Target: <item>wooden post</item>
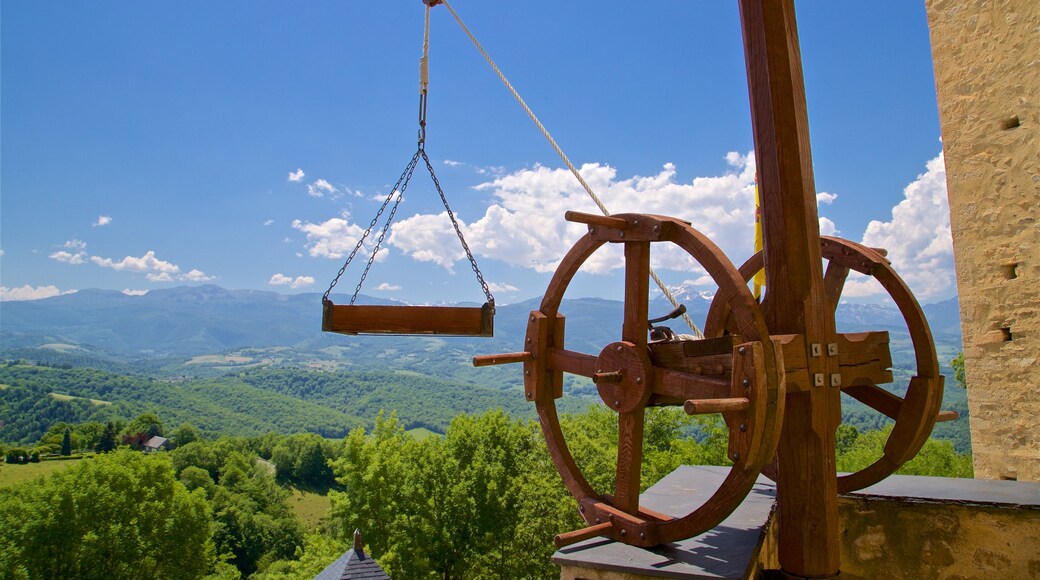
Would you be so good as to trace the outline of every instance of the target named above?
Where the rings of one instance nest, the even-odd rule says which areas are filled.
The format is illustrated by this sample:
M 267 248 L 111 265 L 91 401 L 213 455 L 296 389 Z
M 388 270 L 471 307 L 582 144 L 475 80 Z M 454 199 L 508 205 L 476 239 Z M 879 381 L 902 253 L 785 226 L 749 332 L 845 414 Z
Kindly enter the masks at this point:
M 762 201 L 766 288 L 763 310 L 771 334 L 803 334 L 809 384 L 788 384 L 785 416 L 778 451 L 779 559 L 782 570 L 790 576 L 812 578 L 835 576 L 840 568 L 834 435 L 840 420 L 840 379 L 837 356 L 827 356 L 827 345 L 837 342 L 832 309 L 828 309 L 823 280 L 818 219 L 804 87 L 793 0 L 739 0 L 752 116 L 759 189 Z

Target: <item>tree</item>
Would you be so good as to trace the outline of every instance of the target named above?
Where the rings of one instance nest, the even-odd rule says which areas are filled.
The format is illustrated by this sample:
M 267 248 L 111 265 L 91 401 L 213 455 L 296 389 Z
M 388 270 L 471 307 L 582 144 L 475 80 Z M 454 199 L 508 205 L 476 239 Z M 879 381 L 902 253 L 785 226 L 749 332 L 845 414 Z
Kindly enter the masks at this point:
M 72 448 L 71 429 L 66 428 L 63 435 L 61 446 L 61 456 L 70 456 L 72 452 Z
M 98 453 L 107 453 L 113 451 L 116 446 L 117 429 L 115 425 L 112 421 L 107 422 L 95 448 Z
M 954 371 L 955 383 L 962 388 L 966 388 L 965 362 L 963 352 L 960 352 L 955 358 L 950 361 L 950 363 Z
M 179 447 L 189 443 L 202 440 L 201 432 L 194 425 L 184 422 L 170 435 L 170 440 L 174 446 Z
M 186 579 L 204 576 L 214 564 L 209 505 L 202 490 L 190 493 L 174 478 L 168 457 L 147 456 L 125 450 L 98 456 L 92 461 L 80 462 L 43 480 L 17 485 L 0 494 L 0 546 L 4 547 L 6 565 L 23 570 L 29 578 L 161 578 Z
M 125 436 L 135 437 L 139 434 L 143 434 L 145 442 L 151 437 L 164 435 L 164 428 L 162 422 L 156 414 L 151 412 L 147 412 L 140 415 L 128 424 L 121 433 Z

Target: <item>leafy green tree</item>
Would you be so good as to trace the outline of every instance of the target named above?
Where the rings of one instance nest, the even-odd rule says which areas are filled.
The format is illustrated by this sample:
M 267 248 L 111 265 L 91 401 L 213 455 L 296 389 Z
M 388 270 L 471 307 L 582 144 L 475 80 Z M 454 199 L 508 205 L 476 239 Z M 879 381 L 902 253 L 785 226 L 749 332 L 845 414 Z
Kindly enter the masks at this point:
M 965 362 L 964 359 L 963 352 L 960 352 L 955 358 L 950 361 L 952 369 L 953 367 L 956 384 L 962 388 L 966 388 Z
M 935 439 L 928 439 L 918 454 L 895 472 L 904 475 L 918 475 L 952 477 L 973 477 L 972 459 L 970 454 L 959 454 L 954 449 L 952 443 Z M 842 472 L 852 472 L 862 470 L 877 461 L 883 454 L 885 445 L 893 427 L 889 425 L 885 429 L 861 433 L 851 444 L 846 452 L 838 455 L 836 459 L 837 471 Z
M 13 570 L 21 570 L 29 578 L 199 578 L 207 573 L 214 564 L 209 505 L 202 491 L 189 493 L 175 478 L 168 458 L 121 451 L 99 456 L 92 461 L 80 462 L 43 480 L 17 485 L 0 493 L 0 546 L 4 546 L 7 570 L 0 570 L 0 576 L 6 576 Z
M 182 423 L 181 426 L 174 430 L 170 436 L 170 441 L 177 447 L 193 442 L 202 440 L 202 436 L 200 431 L 196 427 L 189 423 Z
M 213 481 L 219 480 L 222 462 L 212 444 L 201 441 L 194 441 L 178 447 L 170 454 L 175 472 L 179 476 L 187 468 L 193 466 L 205 470 Z
M 143 434 L 145 440 L 155 436 L 163 436 L 164 432 L 164 428 L 162 422 L 156 414 L 151 412 L 147 412 L 140 415 L 128 424 L 123 430 L 123 435 L 135 436 L 139 434 Z

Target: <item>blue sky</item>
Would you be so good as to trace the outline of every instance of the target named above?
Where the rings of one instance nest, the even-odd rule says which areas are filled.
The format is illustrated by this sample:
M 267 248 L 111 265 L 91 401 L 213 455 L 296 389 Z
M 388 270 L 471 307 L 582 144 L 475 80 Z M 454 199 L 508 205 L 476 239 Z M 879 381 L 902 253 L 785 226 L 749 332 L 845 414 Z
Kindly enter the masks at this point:
M 214 283 L 228 288 L 322 293 L 416 149 L 418 81 L 424 10 L 419 0 L 381 2 L 4 2 L 0 7 L 0 281 L 5 300 L 40 298 L 94 287 L 139 292 L 185 284 Z M 751 253 L 753 150 L 737 3 L 655 1 L 481 2 L 457 0 L 451 3 L 613 212 L 634 211 L 682 216 L 715 240 L 738 265 Z M 817 187 L 823 231 L 889 249 L 892 261 L 924 303 L 956 294 L 939 126 L 925 10 L 922 2 L 865 3 L 797 1 Z M 576 182 L 442 6 L 432 10 L 427 153 L 500 304 L 540 296 L 557 261 L 583 230 L 562 220 L 565 209 L 596 211 Z M 422 167 L 415 174 L 383 251 L 362 292 L 417 303 L 483 299 Z M 603 254 L 572 284 L 572 296 L 621 297 L 617 255 Z M 710 293 L 711 282 L 681 255 L 665 251 L 654 262 L 668 284 Z M 849 300 L 877 301 L 881 287 L 853 280 L 845 290 Z M 352 264 L 337 290 L 352 290 L 359 277 Z

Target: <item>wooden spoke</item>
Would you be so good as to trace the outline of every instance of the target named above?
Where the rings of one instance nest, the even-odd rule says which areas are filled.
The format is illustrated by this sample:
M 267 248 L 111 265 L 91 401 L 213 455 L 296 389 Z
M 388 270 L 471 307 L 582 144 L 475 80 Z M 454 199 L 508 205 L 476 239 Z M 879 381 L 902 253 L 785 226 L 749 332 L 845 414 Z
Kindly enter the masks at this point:
M 631 514 L 638 514 L 643 435 L 645 416 L 643 408 L 629 412 L 619 414 L 618 452 L 616 474 L 616 492 L 614 498 L 614 505 L 624 511 Z
M 850 270 L 848 267 L 832 261 L 828 265 L 824 278 L 824 289 L 831 312 L 835 312 L 838 306 L 840 297 Z
M 597 357 L 583 353 L 561 349 L 549 349 L 548 353 L 549 361 L 548 366 L 555 370 L 566 372 L 572 374 L 592 378 L 596 370 Z
M 843 389 L 844 392 L 859 401 L 894 420 L 898 418 L 903 403 L 903 399 L 873 384 L 863 384 L 850 386 Z
M 647 343 L 650 257 L 650 242 L 631 242 L 625 244 L 625 258 L 626 262 L 625 281 L 625 300 L 622 339 L 644 349 Z

